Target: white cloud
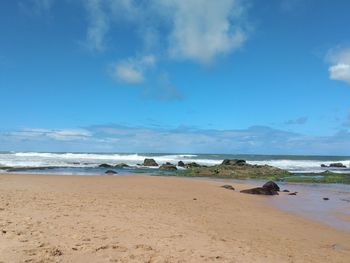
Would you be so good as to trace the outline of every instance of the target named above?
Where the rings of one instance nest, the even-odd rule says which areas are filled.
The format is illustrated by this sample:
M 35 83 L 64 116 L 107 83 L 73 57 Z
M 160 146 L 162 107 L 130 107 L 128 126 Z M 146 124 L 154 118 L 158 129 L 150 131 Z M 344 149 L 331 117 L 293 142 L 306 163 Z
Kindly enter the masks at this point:
M 120 61 L 113 67 L 112 72 L 112 76 L 116 79 L 126 83 L 134 84 L 138 84 L 144 82 L 145 80 L 144 76 L 144 72 L 155 65 L 156 61 L 156 59 L 154 55 L 148 55 L 138 58 L 128 58 L 130 59 Z
M 105 36 L 109 29 L 109 18 L 108 14 L 104 10 L 103 0 L 87 0 L 84 2 L 88 13 L 88 17 L 89 25 L 87 31 L 87 45 L 90 50 L 95 51 L 103 51 L 105 48 Z
M 262 154 L 311 154 L 348 155 L 350 151 L 350 132 L 345 130 L 329 136 L 311 136 L 260 126 L 254 126 L 247 129 L 218 130 L 212 129 L 198 129 L 191 127 L 179 127 L 174 129 L 164 128 L 131 127 L 115 125 L 99 125 L 78 129 L 30 129 L 6 132 L 0 131 L 0 149 L 23 151 L 25 149 L 32 151 L 99 151 L 107 149 L 116 152 L 181 152 L 204 153 L 233 153 L 231 152 Z
M 168 9 L 167 13 L 171 15 L 171 20 L 172 27 L 170 31 L 168 49 L 172 58 L 181 59 L 187 59 L 202 63 L 209 63 L 216 57 L 222 54 L 226 54 L 233 51 L 241 46 L 247 38 L 247 34 L 240 24 L 243 17 L 243 7 L 241 1 L 233 0 L 210 1 L 194 0 L 181 1 L 171 0 L 163 1 L 157 0 L 159 4 Z
M 22 130 L 11 132 L 7 134 L 8 136 L 12 137 L 16 137 L 22 139 L 31 139 L 35 138 L 40 139 L 48 138 L 60 141 L 81 140 L 85 140 L 93 135 L 88 130 L 80 129 L 22 129 Z
M 84 0 L 82 2 L 86 9 L 88 13 L 88 21 L 87 36 L 86 43 L 89 49 L 93 51 L 104 51 L 106 48 L 106 36 L 111 27 L 120 23 L 133 23 L 137 21 L 142 22 L 142 18 L 143 14 L 133 0 Z
M 329 70 L 330 78 L 334 80 L 338 80 L 346 82 L 348 84 L 350 84 L 350 48 L 337 48 L 329 51 L 326 57 L 327 61 L 331 64 L 329 68 Z
M 300 117 L 295 119 L 291 119 L 285 122 L 284 124 L 289 125 L 301 125 L 305 124 L 308 120 L 308 118 L 304 116 L 302 117 Z
M 143 96 L 149 99 L 153 99 L 161 101 L 176 101 L 184 99 L 182 94 L 177 88 L 170 80 L 168 74 L 164 73 L 161 73 L 158 77 L 156 81 L 150 85 L 145 86 L 142 92 Z
M 28 14 L 37 15 L 47 14 L 50 11 L 54 4 L 54 0 L 31 0 L 29 1 L 23 1 L 19 2 L 19 7 L 20 9 Z
M 35 7 L 38 10 L 47 11 L 51 9 L 54 3 L 54 0 L 33 0 Z
M 189 0 L 185 1 L 171 0 L 150 0 L 147 4 L 131 0 L 111 0 L 107 1 L 97 0 L 88 0 L 84 2 L 89 14 L 89 24 L 87 35 L 87 40 L 90 46 L 94 49 L 100 51 L 104 49 L 104 40 L 109 28 L 112 24 L 117 25 L 125 23 L 132 23 L 135 31 L 139 33 L 146 49 L 153 46 L 160 46 L 158 42 L 162 42 L 163 49 L 169 53 L 171 58 L 176 59 L 186 59 L 201 63 L 209 63 L 219 55 L 227 54 L 242 46 L 247 38 L 247 32 L 244 27 L 245 19 L 245 7 L 242 0 L 222 0 L 218 1 L 206 0 Z M 160 34 L 159 27 L 163 27 Z
M 332 66 L 329 68 L 330 78 L 334 80 L 339 80 L 347 82 L 349 85 L 350 83 L 350 64 L 339 64 Z
M 291 12 L 297 10 L 295 9 L 300 9 L 303 4 L 305 4 L 305 1 L 301 0 L 280 0 L 280 7 L 282 11 L 287 12 Z

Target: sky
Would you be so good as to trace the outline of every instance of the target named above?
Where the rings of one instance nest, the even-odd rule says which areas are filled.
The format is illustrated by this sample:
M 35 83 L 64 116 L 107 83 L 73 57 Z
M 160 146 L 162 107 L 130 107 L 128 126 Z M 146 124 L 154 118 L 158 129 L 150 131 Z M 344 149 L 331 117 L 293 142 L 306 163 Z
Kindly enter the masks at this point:
M 267 1 L 253 0 L 147 0 L 2 0 L 0 6 L 0 151 L 133 152 L 230 153 L 340 155 L 350 155 L 350 0 L 271 0 Z

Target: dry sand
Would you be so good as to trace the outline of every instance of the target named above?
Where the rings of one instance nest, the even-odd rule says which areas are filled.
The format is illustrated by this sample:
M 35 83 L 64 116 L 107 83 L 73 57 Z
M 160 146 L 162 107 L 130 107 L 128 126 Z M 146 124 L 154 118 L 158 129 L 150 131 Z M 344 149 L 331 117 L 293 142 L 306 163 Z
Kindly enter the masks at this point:
M 239 262 L 350 262 L 350 233 L 333 229 L 327 226 L 285 213 L 269 205 L 266 199 L 278 197 L 253 196 L 221 188 L 223 183 L 179 178 L 142 176 L 123 176 L 99 177 L 2 174 L 0 180 L 0 262 Z M 248 186 L 235 184 L 235 188 L 244 189 Z

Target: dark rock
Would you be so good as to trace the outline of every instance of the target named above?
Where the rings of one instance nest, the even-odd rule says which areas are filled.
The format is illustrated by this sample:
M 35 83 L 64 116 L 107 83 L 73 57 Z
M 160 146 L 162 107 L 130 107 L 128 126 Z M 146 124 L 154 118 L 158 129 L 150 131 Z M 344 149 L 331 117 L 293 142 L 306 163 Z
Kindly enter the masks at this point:
M 166 164 L 161 165 L 159 169 L 162 170 L 169 170 L 169 171 L 173 170 L 177 170 L 177 167 L 175 165 L 166 163 Z
M 107 164 L 103 163 L 105 164 L 101 164 L 97 167 L 102 168 L 110 168 L 114 166 Z
M 240 191 L 242 193 L 252 194 L 263 195 L 278 195 L 278 192 L 268 188 L 261 187 L 257 187 L 257 188 L 248 189 Z
M 155 160 L 150 158 L 146 158 L 145 160 L 144 158 L 143 166 L 159 166 Z
M 224 185 L 220 187 L 231 190 L 235 190 L 235 188 L 233 186 L 229 185 Z
M 297 195 L 297 192 L 292 192 L 294 193 L 290 193 L 287 195 Z
M 264 188 L 278 192 L 279 190 L 280 192 L 280 189 L 278 185 L 274 182 L 273 181 L 269 181 L 263 185 L 263 189 Z
M 325 197 L 322 199 L 326 201 L 330 199 Z
M 337 163 L 332 163 L 328 166 L 330 167 L 339 168 L 345 168 L 347 167 L 343 164 L 339 162 Z
M 114 166 L 117 168 L 121 168 L 128 167 L 130 166 L 124 163 L 120 163 Z
M 183 161 L 179 161 L 178 164 L 179 167 L 185 167 L 185 165 Z
M 117 174 L 117 172 L 112 170 L 108 170 L 104 173 L 107 174 Z
M 323 164 L 321 164 L 321 167 L 326 168 L 324 167 L 329 167 L 327 165 Z
M 286 189 L 281 192 L 290 192 L 290 191 Z
M 221 165 L 236 165 L 241 166 L 246 165 L 246 161 L 245 160 L 235 159 L 227 159 L 223 160 L 223 161 Z
M 190 162 L 192 163 L 187 163 L 186 166 L 186 168 L 194 168 L 201 167 L 201 165 L 200 165 L 195 162 Z

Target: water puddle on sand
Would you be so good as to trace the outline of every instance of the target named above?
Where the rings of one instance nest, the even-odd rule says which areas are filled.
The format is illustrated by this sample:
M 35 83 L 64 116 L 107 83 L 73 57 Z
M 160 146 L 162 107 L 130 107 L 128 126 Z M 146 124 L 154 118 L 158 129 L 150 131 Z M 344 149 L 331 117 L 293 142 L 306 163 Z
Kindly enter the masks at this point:
M 277 198 L 270 199 L 270 204 L 271 203 L 284 211 L 302 216 L 323 223 L 341 230 L 345 230 L 350 232 L 350 185 L 336 184 L 307 184 L 279 183 L 281 190 L 287 189 L 291 192 L 298 192 L 298 195 L 293 196 L 282 194 Z M 323 200 L 327 198 L 330 200 Z

